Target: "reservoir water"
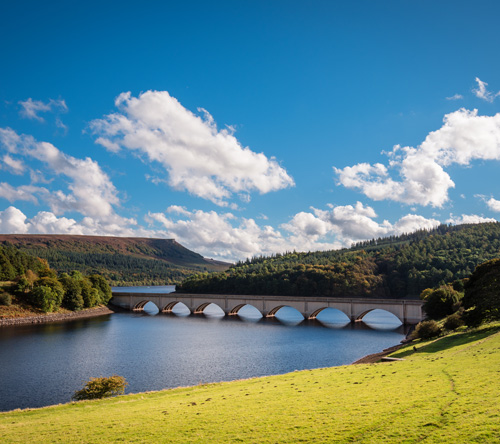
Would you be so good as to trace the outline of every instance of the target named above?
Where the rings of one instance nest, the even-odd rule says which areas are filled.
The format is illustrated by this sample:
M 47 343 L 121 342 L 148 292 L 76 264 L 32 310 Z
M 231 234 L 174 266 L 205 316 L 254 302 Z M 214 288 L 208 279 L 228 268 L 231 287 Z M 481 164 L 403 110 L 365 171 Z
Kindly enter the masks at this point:
M 318 321 L 302 321 L 302 316 L 292 309 L 284 308 L 278 312 L 278 319 L 262 319 L 257 311 L 247 306 L 240 317 L 222 317 L 217 307 L 208 307 L 205 315 L 191 315 L 180 308 L 174 315 L 159 314 L 155 308 L 146 306 L 146 313 L 120 313 L 84 320 L 60 323 L 0 328 L 0 412 L 18 408 L 37 407 L 68 402 L 75 391 L 81 388 L 88 379 L 99 376 L 122 375 L 129 384 L 125 393 L 131 393 L 283 373 L 297 370 L 348 364 L 367 354 L 373 353 L 398 343 L 404 338 L 403 326 L 391 315 L 377 310 L 366 316 L 366 322 L 351 324 L 344 315 L 331 309 L 322 312 Z M 158 288 L 141 290 L 159 292 Z M 165 292 L 173 290 L 164 287 Z

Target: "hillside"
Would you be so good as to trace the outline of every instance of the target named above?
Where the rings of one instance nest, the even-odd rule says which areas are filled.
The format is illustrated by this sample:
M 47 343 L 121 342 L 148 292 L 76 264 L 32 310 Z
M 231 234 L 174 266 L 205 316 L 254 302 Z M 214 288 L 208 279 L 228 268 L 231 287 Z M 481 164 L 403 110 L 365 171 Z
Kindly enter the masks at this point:
M 371 443 L 492 443 L 500 441 L 498 369 L 500 365 L 500 335 L 497 324 L 445 337 L 430 343 L 411 344 L 394 355 L 405 360 L 369 365 L 359 365 L 309 370 L 274 376 L 131 395 L 96 401 L 87 401 L 38 409 L 0 413 L 0 433 L 3 443 L 54 443 L 109 443 L 113 442 L 228 443 L 240 442 L 283 443 L 299 442 L 332 443 L 362 442 Z
M 121 237 L 60 235 L 32 235 L 10 234 L 0 236 L 0 245 L 12 245 L 22 251 L 47 260 L 52 268 L 59 272 L 69 272 L 73 270 L 78 270 L 85 274 L 101 274 L 113 285 L 139 285 L 172 284 L 178 283 L 193 273 L 219 271 L 227 269 L 230 264 L 206 259 L 200 255 L 184 247 L 172 239 L 127 238 Z
M 418 297 L 423 290 L 468 277 L 478 264 L 500 256 L 500 222 L 454 226 L 443 225 L 430 231 L 423 230 L 410 234 L 362 242 L 349 249 L 319 252 L 279 254 L 267 257 L 257 257 L 237 264 L 222 273 L 196 275 L 189 278 L 178 287 L 178 291 L 193 293 L 250 294 L 350 297 L 381 297 L 385 298 Z

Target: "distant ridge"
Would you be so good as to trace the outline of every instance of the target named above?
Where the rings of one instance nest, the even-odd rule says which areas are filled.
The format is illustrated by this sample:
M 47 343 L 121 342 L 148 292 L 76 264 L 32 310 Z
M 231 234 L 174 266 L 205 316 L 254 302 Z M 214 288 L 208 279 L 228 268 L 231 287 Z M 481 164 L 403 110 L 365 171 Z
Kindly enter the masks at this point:
M 10 244 L 26 252 L 47 260 L 52 268 L 60 272 L 66 272 L 77 270 L 87 273 L 100 273 L 113 285 L 151 285 L 174 284 L 178 283 L 188 276 L 196 273 L 205 272 L 222 271 L 228 268 L 231 264 L 206 258 L 197 253 L 186 248 L 173 239 L 138 238 L 126 237 L 70 235 L 24 234 L 0 234 L 0 244 Z

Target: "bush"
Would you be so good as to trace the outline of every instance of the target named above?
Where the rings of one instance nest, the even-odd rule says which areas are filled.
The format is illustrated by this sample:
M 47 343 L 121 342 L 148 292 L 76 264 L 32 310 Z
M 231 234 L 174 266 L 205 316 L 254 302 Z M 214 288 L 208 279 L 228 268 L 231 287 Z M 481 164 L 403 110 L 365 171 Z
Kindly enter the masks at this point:
M 461 312 L 457 312 L 455 313 L 450 315 L 445 319 L 444 326 L 445 329 L 450 331 L 455 330 L 465 324 L 464 320 L 462 318 Z
M 128 384 L 124 378 L 120 376 L 114 375 L 110 377 L 105 377 L 91 378 L 81 390 L 76 391 L 72 397 L 72 399 L 77 401 L 84 400 L 98 399 L 120 395 L 124 393 L 125 388 Z
M 437 322 L 433 320 L 423 321 L 418 324 L 414 332 L 414 337 L 422 339 L 430 339 L 438 335 L 443 331 Z
M 12 299 L 11 295 L 0 290 L 0 305 L 6 306 L 10 306 L 12 303 Z

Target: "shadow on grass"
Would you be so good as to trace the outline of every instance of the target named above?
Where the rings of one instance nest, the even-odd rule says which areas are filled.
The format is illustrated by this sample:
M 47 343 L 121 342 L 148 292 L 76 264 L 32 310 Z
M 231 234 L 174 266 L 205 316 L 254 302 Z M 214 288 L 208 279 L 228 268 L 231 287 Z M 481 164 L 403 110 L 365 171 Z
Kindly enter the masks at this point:
M 485 338 L 500 331 L 500 322 L 483 326 L 473 330 L 459 333 L 453 333 L 437 339 L 432 342 L 424 344 L 420 342 L 418 342 L 390 355 L 391 357 L 404 358 L 420 352 L 427 353 L 435 353 L 451 349 L 455 347 L 468 344 Z

